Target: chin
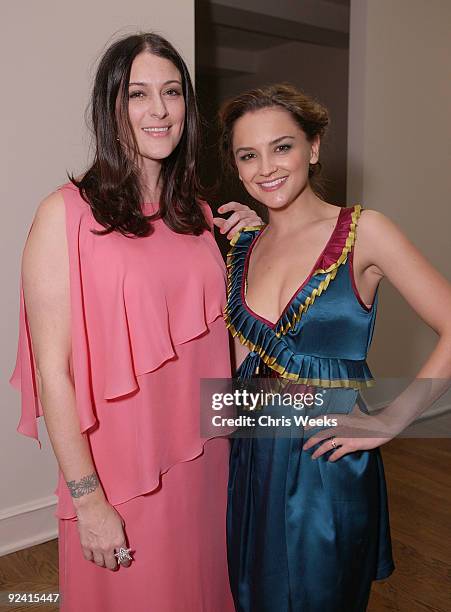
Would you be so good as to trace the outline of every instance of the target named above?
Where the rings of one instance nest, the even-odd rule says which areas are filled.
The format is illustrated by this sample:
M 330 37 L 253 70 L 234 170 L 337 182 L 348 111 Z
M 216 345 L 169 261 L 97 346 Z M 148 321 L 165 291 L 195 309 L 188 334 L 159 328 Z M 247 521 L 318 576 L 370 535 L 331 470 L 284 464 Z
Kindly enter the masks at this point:
M 290 204 L 290 202 L 283 202 L 281 203 L 264 203 L 264 204 L 268 209 L 269 210 L 281 210 L 287 208 Z
M 282 209 L 286 207 L 290 204 L 292 200 L 288 197 L 277 197 L 279 198 L 271 197 L 265 197 L 261 198 L 261 193 L 259 198 L 256 199 L 260 202 L 270 210 L 277 210 Z
M 174 150 L 178 144 L 170 145 L 166 145 L 163 147 L 156 147 L 152 149 L 148 147 L 140 149 L 140 153 L 142 157 L 154 160 L 160 161 L 169 157 Z

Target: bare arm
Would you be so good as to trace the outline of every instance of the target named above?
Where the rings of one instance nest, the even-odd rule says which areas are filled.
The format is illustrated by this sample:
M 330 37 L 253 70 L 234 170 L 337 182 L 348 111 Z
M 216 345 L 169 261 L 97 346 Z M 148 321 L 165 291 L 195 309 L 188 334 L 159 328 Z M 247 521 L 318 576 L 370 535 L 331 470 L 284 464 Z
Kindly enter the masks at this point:
M 348 452 L 380 446 L 400 433 L 438 399 L 450 387 L 451 375 L 451 285 L 427 260 L 391 220 L 381 213 L 373 210 L 367 210 L 362 213 L 358 228 L 359 240 L 365 247 L 360 256 L 359 267 L 379 279 L 386 277 L 405 299 L 422 320 L 438 334 L 438 341 L 417 374 L 415 380 L 381 412 L 374 416 L 364 416 L 357 410 L 347 417 L 337 419 L 344 427 L 323 430 L 320 434 L 311 437 L 304 447 L 305 451 L 322 439 L 327 440 L 311 455 L 314 459 L 332 449 L 329 437 L 334 436 L 338 448 L 329 456 L 329 460 L 335 461 Z M 352 431 L 364 432 L 358 437 L 352 437 Z M 433 295 L 433 300 L 424 298 Z
M 359 240 L 368 245 L 367 254 L 368 264 L 372 264 L 382 277 L 386 277 L 391 284 L 395 287 L 421 319 L 438 334 L 439 339 L 435 349 L 429 356 L 418 373 L 417 378 L 451 378 L 451 286 L 447 279 L 438 272 L 392 221 L 380 212 L 369 210 L 363 212 L 359 225 Z M 433 296 L 433 299 L 425 299 L 425 296 Z
M 423 381 L 416 380 L 384 411 L 386 419 L 395 417 L 400 432 L 423 412 L 449 388 L 451 377 L 451 286 L 445 277 L 438 272 L 392 221 L 380 212 L 370 210 L 363 213 L 359 225 L 360 239 L 366 244 L 371 258 L 370 262 L 399 292 L 422 320 L 438 334 L 437 345 L 427 358 L 417 374 L 415 379 L 428 379 Z M 425 299 L 425 296 L 433 296 L 433 299 Z
M 55 455 L 72 495 L 78 518 L 82 548 L 86 559 L 115 570 L 114 547 L 123 545 L 122 521 L 114 509 L 108 503 L 98 480 L 86 436 L 80 432 L 80 424 L 76 407 L 75 392 L 70 370 L 71 341 L 70 316 L 69 264 L 66 235 L 64 202 L 61 194 L 55 193 L 44 200 L 39 207 L 25 247 L 22 266 L 23 288 L 36 365 L 37 387 L 43 410 L 46 425 Z

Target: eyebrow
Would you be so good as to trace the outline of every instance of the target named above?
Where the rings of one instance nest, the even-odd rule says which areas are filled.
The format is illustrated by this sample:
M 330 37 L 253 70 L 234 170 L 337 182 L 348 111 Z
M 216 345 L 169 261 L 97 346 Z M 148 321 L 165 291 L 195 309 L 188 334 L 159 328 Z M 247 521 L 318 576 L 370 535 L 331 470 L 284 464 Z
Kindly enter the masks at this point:
M 296 138 L 293 136 L 286 135 L 281 137 L 280 137 L 270 142 L 269 145 L 272 145 L 277 144 L 281 141 L 287 138 L 292 139 Z M 235 151 L 235 155 L 242 151 L 249 151 L 253 150 L 253 147 L 240 147 Z
M 148 85 L 148 83 L 142 82 L 129 82 L 129 87 L 132 86 L 139 86 L 144 87 Z M 169 84 L 174 83 L 181 85 L 181 82 L 178 80 L 171 80 L 164 82 L 162 85 L 164 86 Z

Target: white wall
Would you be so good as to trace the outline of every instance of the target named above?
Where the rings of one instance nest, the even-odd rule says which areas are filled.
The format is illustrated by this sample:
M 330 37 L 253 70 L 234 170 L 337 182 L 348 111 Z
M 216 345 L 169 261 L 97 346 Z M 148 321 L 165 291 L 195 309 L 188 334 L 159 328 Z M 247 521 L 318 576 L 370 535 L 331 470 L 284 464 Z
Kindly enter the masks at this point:
M 89 137 L 85 128 L 84 113 L 87 104 L 96 60 L 116 35 L 151 30 L 166 36 L 181 52 L 190 67 L 194 67 L 194 0 L 167 0 L 163 3 L 156 0 L 103 0 L 70 2 L 66 0 L 15 1 L 1 4 L 0 54 L 2 58 L 2 95 L 0 103 L 0 130 L 2 135 L 0 152 L 2 221 L 1 261 L 3 300 L 0 320 L 2 339 L 0 355 L 1 371 L 0 487 L 0 555 L 56 536 L 56 520 L 53 515 L 54 511 L 57 466 L 44 431 L 42 451 L 33 440 L 15 433 L 19 415 L 19 396 L 7 383 L 14 364 L 17 338 L 20 260 L 23 247 L 34 212 L 40 200 L 56 187 L 66 181 L 66 171 L 79 172 L 87 164 Z
M 447 0 L 351 0 L 348 160 L 348 201 L 358 201 L 367 207 L 382 211 L 397 223 L 433 264 L 447 277 L 451 278 L 450 208 L 451 176 L 450 168 L 451 106 L 451 80 L 449 76 L 451 3 Z M 436 334 L 426 327 L 394 289 L 385 280 L 382 286 L 378 319 L 370 362 L 377 376 L 414 376 L 436 342 Z M 424 295 L 424 300 L 434 300 L 434 295 Z

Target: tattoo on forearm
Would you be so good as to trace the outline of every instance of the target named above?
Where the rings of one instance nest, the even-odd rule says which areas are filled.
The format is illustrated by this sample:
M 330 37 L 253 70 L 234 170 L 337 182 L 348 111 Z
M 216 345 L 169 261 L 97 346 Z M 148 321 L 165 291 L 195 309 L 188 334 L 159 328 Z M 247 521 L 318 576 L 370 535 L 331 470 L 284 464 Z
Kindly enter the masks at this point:
M 99 481 L 95 472 L 91 474 L 83 477 L 78 482 L 74 480 L 70 481 L 67 481 L 67 485 L 71 493 L 71 497 L 77 498 L 81 497 L 92 492 L 100 485 Z

